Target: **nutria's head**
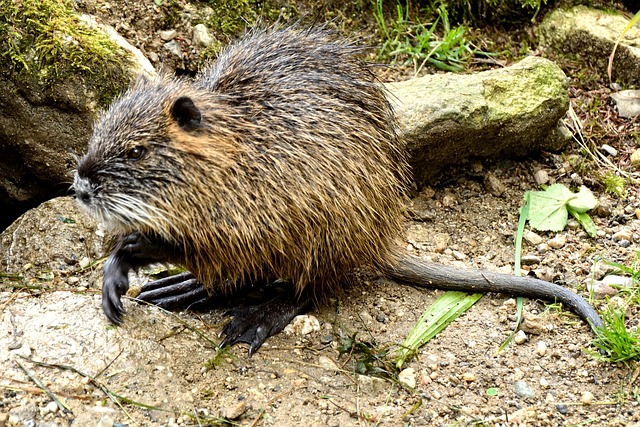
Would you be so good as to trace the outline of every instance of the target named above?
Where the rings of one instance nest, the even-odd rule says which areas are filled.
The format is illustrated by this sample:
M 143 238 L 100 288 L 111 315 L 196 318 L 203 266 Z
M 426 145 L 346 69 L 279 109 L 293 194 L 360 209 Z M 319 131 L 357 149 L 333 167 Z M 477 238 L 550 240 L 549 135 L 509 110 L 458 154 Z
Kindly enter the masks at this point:
M 207 131 L 209 118 L 205 119 L 199 104 L 212 101 L 203 97 L 207 94 L 198 94 L 187 82 L 165 78 L 150 81 L 140 80 L 111 105 L 96 123 L 86 154 L 80 159 L 74 181 L 75 193 L 80 204 L 107 227 L 117 232 L 148 231 L 172 240 L 183 232 L 178 224 L 182 219 L 180 201 L 189 198 L 184 193 L 194 176 L 202 175 L 198 170 L 200 164 L 207 163 L 198 160 L 206 156 L 224 156 L 225 150 L 214 150 L 217 154 L 212 153 L 212 143 L 203 144 L 201 134 Z M 209 165 L 208 175 L 214 173 Z M 218 164 L 224 164 L 221 158 Z

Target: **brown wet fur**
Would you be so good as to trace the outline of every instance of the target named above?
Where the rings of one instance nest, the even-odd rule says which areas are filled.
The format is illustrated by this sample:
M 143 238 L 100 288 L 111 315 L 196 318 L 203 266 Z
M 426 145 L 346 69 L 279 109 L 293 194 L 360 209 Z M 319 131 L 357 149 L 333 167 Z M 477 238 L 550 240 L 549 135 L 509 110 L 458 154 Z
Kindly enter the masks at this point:
M 279 277 L 293 282 L 297 292 L 311 288 L 317 296 L 337 291 L 355 268 L 366 266 L 380 267 L 394 263 L 394 240 L 402 235 L 404 189 L 408 170 L 397 139 L 393 113 L 384 93 L 366 64 L 359 59 L 362 49 L 350 42 L 338 40 L 322 29 L 285 28 L 265 31 L 257 30 L 221 53 L 216 63 L 192 81 L 162 77 L 152 80 L 141 80 L 112 105 L 96 125 L 86 158 L 99 163 L 102 201 L 97 201 L 92 210 L 122 235 L 136 231 L 161 238 L 178 249 L 171 261 L 184 265 L 209 289 L 225 293 L 233 289 L 211 289 L 244 277 Z M 174 102 L 183 96 L 191 99 L 202 115 L 200 125 L 186 130 L 170 114 Z M 141 159 L 127 159 L 126 152 L 139 145 L 147 151 Z M 136 201 L 123 203 L 113 194 L 126 194 Z

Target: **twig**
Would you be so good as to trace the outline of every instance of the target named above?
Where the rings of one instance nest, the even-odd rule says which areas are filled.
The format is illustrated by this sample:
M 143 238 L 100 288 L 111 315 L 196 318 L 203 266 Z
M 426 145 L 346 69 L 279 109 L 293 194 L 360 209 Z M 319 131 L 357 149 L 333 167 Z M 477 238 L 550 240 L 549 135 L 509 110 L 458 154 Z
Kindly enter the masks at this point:
M 16 359 L 15 361 L 18 365 L 38 388 L 39 388 L 52 400 L 56 403 L 58 407 L 63 413 L 68 414 L 73 414 L 71 408 L 64 403 L 50 390 L 38 379 L 36 378 L 34 374 L 27 369 L 20 361 Z M 28 361 L 30 359 L 24 358 Z

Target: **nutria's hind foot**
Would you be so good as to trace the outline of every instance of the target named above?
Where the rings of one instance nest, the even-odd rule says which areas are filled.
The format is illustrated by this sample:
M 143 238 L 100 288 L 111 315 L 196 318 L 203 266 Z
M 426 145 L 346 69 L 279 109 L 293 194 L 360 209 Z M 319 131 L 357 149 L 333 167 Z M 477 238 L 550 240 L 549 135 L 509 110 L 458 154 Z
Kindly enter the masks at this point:
M 182 308 L 187 309 L 208 304 L 213 299 L 208 293 L 204 286 L 198 282 L 190 272 L 185 272 L 147 283 L 143 286 L 141 291 L 136 300 L 146 302 L 169 310 Z
M 240 343 L 249 344 L 249 356 L 253 355 L 262 345 L 267 338 L 283 330 L 291 321 L 294 317 L 305 312 L 310 307 L 312 300 L 307 294 L 297 297 L 293 296 L 291 292 L 283 293 L 268 301 L 257 305 L 233 308 L 226 313 L 234 317 L 225 327 L 220 334 L 225 336 L 220 345 L 222 347 L 227 345 L 231 346 Z

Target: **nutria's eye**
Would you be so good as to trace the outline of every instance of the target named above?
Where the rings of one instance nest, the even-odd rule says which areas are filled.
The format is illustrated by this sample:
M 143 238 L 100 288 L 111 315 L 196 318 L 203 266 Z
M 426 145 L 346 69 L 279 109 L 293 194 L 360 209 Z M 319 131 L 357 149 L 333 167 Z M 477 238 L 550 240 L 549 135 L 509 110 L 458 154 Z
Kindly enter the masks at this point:
M 134 160 L 138 160 L 143 157 L 143 156 L 146 152 L 145 148 L 141 146 L 137 146 L 132 148 L 126 153 L 126 158 Z

